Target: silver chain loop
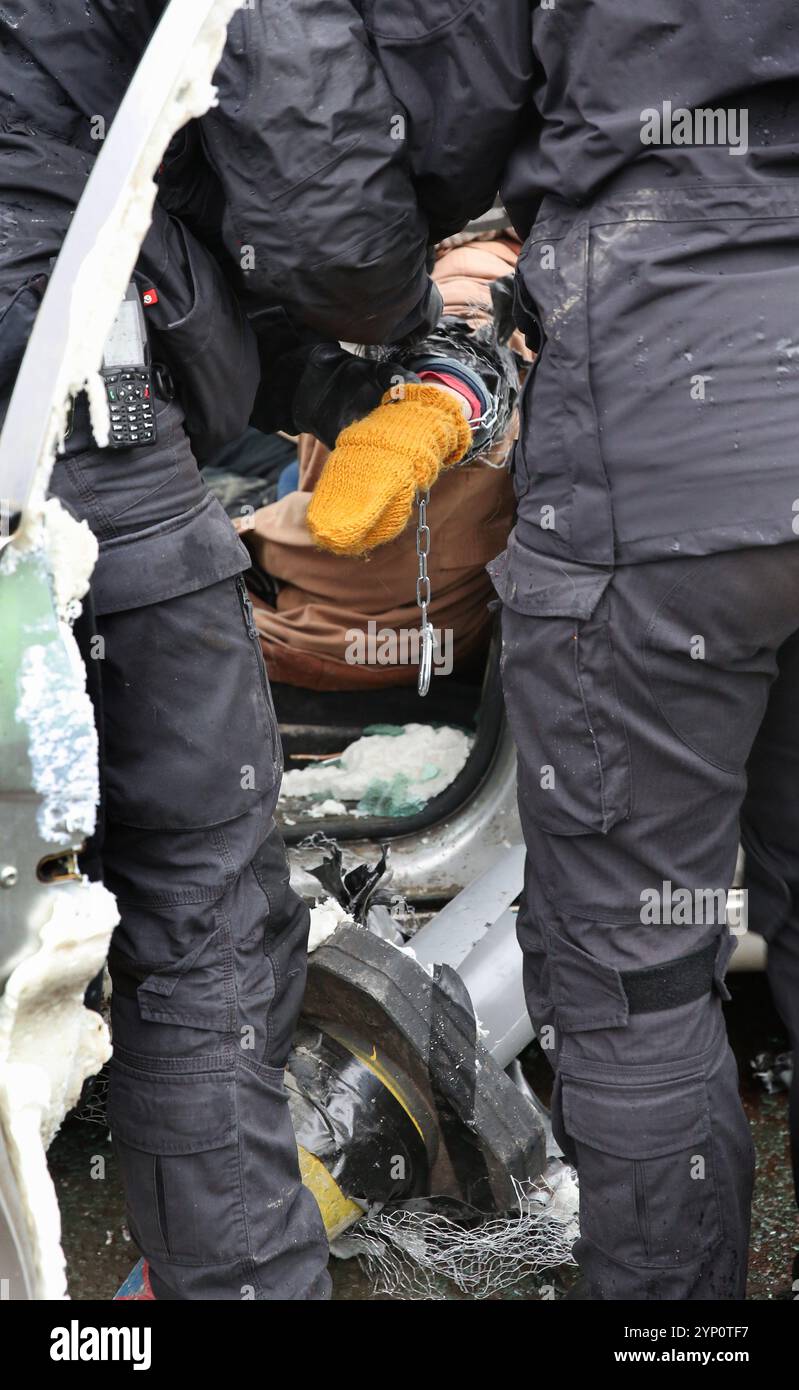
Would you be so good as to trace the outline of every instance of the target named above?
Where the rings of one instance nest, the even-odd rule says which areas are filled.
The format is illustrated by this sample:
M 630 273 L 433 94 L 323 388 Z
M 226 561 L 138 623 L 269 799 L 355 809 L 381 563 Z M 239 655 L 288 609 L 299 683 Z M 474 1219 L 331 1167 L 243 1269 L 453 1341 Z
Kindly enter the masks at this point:
M 420 636 L 420 660 L 418 680 L 418 693 L 422 698 L 428 693 L 432 674 L 433 654 L 435 643 L 434 631 L 429 621 L 428 610 L 431 599 L 431 589 L 428 568 L 431 541 L 430 530 L 427 524 L 427 510 L 431 492 L 427 489 L 416 493 L 416 502 L 418 510 L 416 537 L 416 549 L 418 564 L 416 587 L 416 601 L 421 613 Z

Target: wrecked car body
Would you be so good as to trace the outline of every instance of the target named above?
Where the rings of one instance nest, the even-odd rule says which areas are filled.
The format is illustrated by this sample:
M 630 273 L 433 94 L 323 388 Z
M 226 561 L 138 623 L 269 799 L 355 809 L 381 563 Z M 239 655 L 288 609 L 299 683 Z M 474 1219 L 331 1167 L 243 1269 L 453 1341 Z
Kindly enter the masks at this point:
M 343 1239 L 358 1223 L 387 1240 L 389 1229 L 433 1197 L 475 1233 L 493 1219 L 528 1220 L 525 1269 L 544 1268 L 544 1259 L 565 1259 L 574 1220 L 574 1192 L 560 1216 L 560 1238 L 541 1222 L 541 1193 L 552 1194 L 564 1175 L 543 1109 L 512 1064 L 534 1037 L 522 990 L 522 959 L 515 935 L 515 907 L 522 889 L 524 852 L 516 802 L 516 758 L 502 703 L 499 640 L 494 635 L 483 668 L 473 680 L 435 679 L 424 703 L 409 689 L 340 695 L 277 687 L 274 694 L 287 771 L 337 764 L 359 740 L 451 725 L 464 747 L 455 772 L 426 799 L 398 800 L 392 784 L 354 795 L 303 797 L 289 780 L 276 817 L 289 850 L 293 887 L 310 905 L 332 896 L 342 910 L 312 953 L 303 1015 L 285 1077 L 305 1184 L 316 1196 L 331 1240 Z M 91 535 L 43 498 L 69 395 L 86 388 L 102 433 L 104 401 L 95 378 L 103 342 L 137 255 L 155 192 L 151 176 L 175 127 L 205 109 L 233 0 L 173 0 L 169 27 L 154 42 L 112 128 L 44 297 L 0 442 L 0 487 L 7 526 L 0 563 L 4 661 L 0 695 L 0 801 L 4 846 L 0 860 L 0 1136 L 0 1278 L 8 1279 L 11 1298 L 61 1298 L 66 1293 L 56 1203 L 44 1160 L 48 1143 L 88 1077 L 95 1075 L 111 1052 L 105 1023 L 83 1003 L 86 988 L 103 966 L 117 914 L 111 894 L 81 876 L 75 857 L 92 834 L 97 801 L 98 753 L 85 673 L 70 630 L 87 590 L 95 555 Z M 762 964 L 761 940 L 741 934 L 734 969 Z M 86 277 L 103 286 L 84 314 Z M 318 871 L 326 853 L 338 867 L 337 882 Z M 153 112 L 151 91 L 169 90 L 161 108 Z

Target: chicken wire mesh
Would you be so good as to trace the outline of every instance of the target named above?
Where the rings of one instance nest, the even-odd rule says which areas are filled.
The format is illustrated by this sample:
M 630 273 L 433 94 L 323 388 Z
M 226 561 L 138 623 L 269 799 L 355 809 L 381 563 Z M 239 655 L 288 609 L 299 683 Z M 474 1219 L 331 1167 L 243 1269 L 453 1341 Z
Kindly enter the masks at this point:
M 575 1265 L 571 1249 L 578 1234 L 576 1173 L 567 1164 L 552 1165 L 546 1179 L 525 1183 L 514 1181 L 517 1211 L 477 1222 L 453 1219 L 429 1203 L 422 1210 L 411 1207 L 371 1209 L 339 1248 L 342 1254 L 357 1256 L 376 1293 L 404 1300 L 446 1300 L 453 1285 L 464 1297 L 480 1300 L 500 1293 L 528 1278 L 565 1265 Z

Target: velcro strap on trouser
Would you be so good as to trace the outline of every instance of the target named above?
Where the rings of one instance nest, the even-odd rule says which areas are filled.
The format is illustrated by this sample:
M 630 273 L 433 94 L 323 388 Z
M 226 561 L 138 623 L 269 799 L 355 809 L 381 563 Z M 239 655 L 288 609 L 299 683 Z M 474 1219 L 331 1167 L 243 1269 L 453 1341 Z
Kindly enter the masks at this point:
M 628 1001 L 630 1015 L 672 1009 L 697 999 L 712 990 L 718 941 L 711 941 L 708 945 L 690 954 L 660 965 L 621 972 L 620 976 Z

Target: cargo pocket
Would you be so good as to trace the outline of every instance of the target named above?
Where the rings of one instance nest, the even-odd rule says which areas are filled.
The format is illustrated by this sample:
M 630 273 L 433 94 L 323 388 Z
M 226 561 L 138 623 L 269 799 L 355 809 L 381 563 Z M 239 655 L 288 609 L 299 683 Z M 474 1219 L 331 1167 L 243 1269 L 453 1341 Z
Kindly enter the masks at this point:
M 270 815 L 277 798 L 280 758 L 275 718 L 257 639 L 253 637 L 242 580 L 233 578 L 159 603 L 113 615 L 109 622 L 103 673 L 107 802 L 111 821 L 143 829 L 184 830 L 207 828 L 232 820 L 265 802 Z
M 508 714 L 519 754 L 521 799 L 525 813 L 544 831 L 568 835 L 606 833 L 631 812 L 631 770 L 627 736 L 616 686 L 615 661 L 609 626 L 599 605 L 612 576 L 611 569 L 558 560 L 535 552 L 512 536 L 507 550 L 488 570 L 503 602 L 502 680 Z
M 146 1022 L 202 1030 L 208 1033 L 232 1034 L 240 1025 L 242 1013 L 266 1012 L 277 990 L 272 962 L 264 957 L 260 940 L 260 925 L 245 934 L 235 931 L 229 918 L 219 910 L 214 910 L 215 930 L 176 961 L 171 961 L 150 970 L 135 988 L 139 1017 Z M 118 963 L 112 946 L 111 961 Z
M 559 1026 L 564 1034 L 626 1027 L 629 1021 L 629 1007 L 620 972 L 573 945 L 550 929 L 547 934 L 547 951 L 552 1001 L 556 1009 Z
M 242 1200 L 237 1137 L 234 1063 L 226 1059 L 202 1058 L 181 1060 L 179 1074 L 170 1058 L 133 1059 L 130 1054 L 116 1050 L 112 1061 L 108 1113 L 109 1123 L 124 1175 L 131 1232 L 145 1256 L 161 1255 L 182 1264 L 217 1264 L 236 1258 L 247 1245 L 242 1219 Z
M 609 1085 L 561 1073 L 560 1086 L 563 1126 L 575 1147 L 581 1194 L 581 1234 L 619 1262 L 642 1267 L 677 1267 L 705 1258 L 721 1236 L 722 1229 L 712 1146 L 706 1084 L 702 1076 L 626 1085 Z

